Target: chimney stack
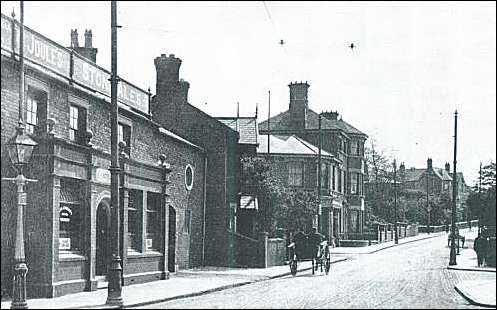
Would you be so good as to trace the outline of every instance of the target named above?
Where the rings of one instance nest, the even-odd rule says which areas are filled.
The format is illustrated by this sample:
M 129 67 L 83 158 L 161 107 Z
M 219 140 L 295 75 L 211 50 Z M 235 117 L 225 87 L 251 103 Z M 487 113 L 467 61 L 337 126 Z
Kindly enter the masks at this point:
M 404 162 L 402 162 L 399 167 L 399 173 L 405 173 L 405 166 Z
M 330 112 L 325 112 L 321 113 L 323 117 L 327 118 L 329 120 L 337 120 L 338 118 L 339 113 L 336 111 L 332 112 L 334 111 L 328 111 Z
M 450 164 L 447 162 L 445 165 L 445 170 L 448 171 L 446 172 L 450 174 Z
M 180 121 L 179 113 L 180 115 L 183 105 L 188 103 L 188 93 L 190 85 L 187 81 L 179 78 L 179 72 L 182 61 L 173 54 L 167 55 L 162 53 L 161 56 L 155 58 L 154 62 L 156 70 L 156 97 L 151 106 L 152 114 L 160 124 L 161 123 L 165 122 L 175 127 Z
M 85 43 L 84 47 L 87 48 L 92 48 L 92 30 L 85 30 Z
M 79 47 L 78 36 L 78 34 L 77 29 L 71 29 L 71 46 L 72 48 L 77 47 Z
M 288 85 L 290 89 L 290 100 L 289 109 L 294 129 L 298 129 L 301 130 L 305 129 L 307 119 L 308 101 L 308 89 L 310 86 L 307 82 L 303 83 L 294 82 Z
M 77 29 L 72 30 L 71 28 L 71 44 L 69 48 L 73 50 L 80 55 L 89 60 L 93 62 L 96 62 L 96 55 L 98 51 L 98 49 L 92 47 L 92 31 L 90 30 L 85 30 L 85 43 L 83 48 L 79 46 Z
M 429 158 L 427 160 L 427 168 L 428 170 L 432 170 L 433 169 L 432 164 L 432 160 L 433 159 Z

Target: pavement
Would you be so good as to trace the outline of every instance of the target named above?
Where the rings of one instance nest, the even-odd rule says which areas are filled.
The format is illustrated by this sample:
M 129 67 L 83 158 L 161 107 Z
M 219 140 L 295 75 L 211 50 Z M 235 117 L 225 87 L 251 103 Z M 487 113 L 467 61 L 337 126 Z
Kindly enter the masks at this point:
M 226 289 L 262 281 L 290 275 L 290 270 L 288 265 L 265 268 L 232 268 L 210 267 L 198 268 L 180 271 L 172 274 L 170 280 L 156 281 L 140 284 L 136 284 L 122 287 L 122 294 L 124 303 L 123 307 L 136 307 L 178 299 L 197 296 Z M 107 289 L 99 289 L 95 291 L 76 293 L 54 298 L 28 299 L 29 308 L 43 309 L 114 308 L 105 304 L 107 296 Z M 307 261 L 298 263 L 298 273 L 311 270 L 311 261 Z M 1 301 L 1 309 L 10 309 L 11 301 Z M 349 259 L 342 257 L 332 257 L 332 264 Z
M 339 247 L 331 248 L 330 251 L 331 254 L 369 254 L 377 252 L 385 249 L 390 248 L 397 245 L 393 241 L 385 242 L 364 247 Z M 408 243 L 426 239 L 437 237 L 445 233 L 444 231 L 439 233 L 431 233 L 429 234 L 425 233 L 421 233 L 416 236 L 411 237 L 407 237 L 398 239 L 398 245 L 400 245 Z
M 468 280 L 459 282 L 455 286 L 456 291 L 471 303 L 475 305 L 486 307 L 496 308 L 496 281 L 495 278 L 491 280 Z M 465 230 L 464 234 L 466 238 L 467 248 L 460 250 L 460 254 L 456 256 L 457 265 L 447 267 L 448 269 L 483 273 L 496 272 L 496 268 L 486 266 L 482 267 L 478 267 L 476 253 L 473 249 L 473 242 L 477 235 L 477 230 L 473 229 L 472 231 Z

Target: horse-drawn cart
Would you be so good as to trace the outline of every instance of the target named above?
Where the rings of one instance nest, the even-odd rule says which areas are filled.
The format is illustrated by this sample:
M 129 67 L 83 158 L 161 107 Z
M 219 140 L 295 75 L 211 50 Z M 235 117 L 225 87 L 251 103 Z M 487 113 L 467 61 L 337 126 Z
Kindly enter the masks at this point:
M 330 271 L 331 261 L 328 241 L 323 241 L 316 245 L 303 234 L 300 238 L 296 237 L 294 241 L 288 247 L 288 257 L 291 273 L 294 277 L 297 272 L 297 266 L 299 261 L 312 261 L 312 275 L 320 268 L 320 272 L 325 272 L 326 276 Z

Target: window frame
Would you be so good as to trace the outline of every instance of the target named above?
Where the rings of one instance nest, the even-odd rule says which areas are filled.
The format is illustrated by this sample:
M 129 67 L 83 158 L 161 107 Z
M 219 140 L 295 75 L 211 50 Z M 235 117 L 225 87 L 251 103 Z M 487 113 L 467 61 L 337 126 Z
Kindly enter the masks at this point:
M 304 185 L 304 162 L 300 161 L 290 161 L 287 165 L 287 180 L 288 186 L 301 187 L 305 186 Z M 296 181 L 298 180 L 299 182 Z

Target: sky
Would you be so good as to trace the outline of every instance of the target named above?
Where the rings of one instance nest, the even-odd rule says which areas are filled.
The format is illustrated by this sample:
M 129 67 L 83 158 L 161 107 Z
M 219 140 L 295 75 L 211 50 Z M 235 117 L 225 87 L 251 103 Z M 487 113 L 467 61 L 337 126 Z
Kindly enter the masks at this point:
M 269 1 L 236 2 L 118 2 L 118 24 L 122 26 L 118 31 L 118 75 L 144 89 L 150 88 L 155 93 L 155 68 L 152 60 L 162 54 L 173 54 L 183 60 L 179 76 L 190 83 L 189 102 L 212 116 L 236 116 L 238 101 L 241 116 L 254 116 L 257 104 L 259 122 L 268 119 L 268 91 L 271 90 L 271 117 L 289 109 L 289 82 L 305 81 L 309 83 L 309 107 L 316 112 L 337 110 L 343 119 L 368 135 L 367 147 L 374 141 L 375 146 L 409 167 L 425 168 L 427 157 L 433 158 L 433 166 L 443 168 L 446 161 L 453 165 L 454 137 L 454 111 L 458 110 L 457 170 L 463 172 L 468 185 L 472 185 L 478 176 L 479 162 L 485 164 L 496 159 L 496 3 L 492 2 L 276 2 Z M 92 29 L 94 47 L 98 48 L 97 63 L 110 70 L 110 2 L 72 1 L 57 2 L 27 1 L 25 5 L 25 25 L 63 45 L 70 46 L 70 29 L 78 29 L 80 45 L 84 43 L 84 29 Z M 2 1 L 1 12 L 10 16 L 13 9 L 19 19 L 19 1 Z

